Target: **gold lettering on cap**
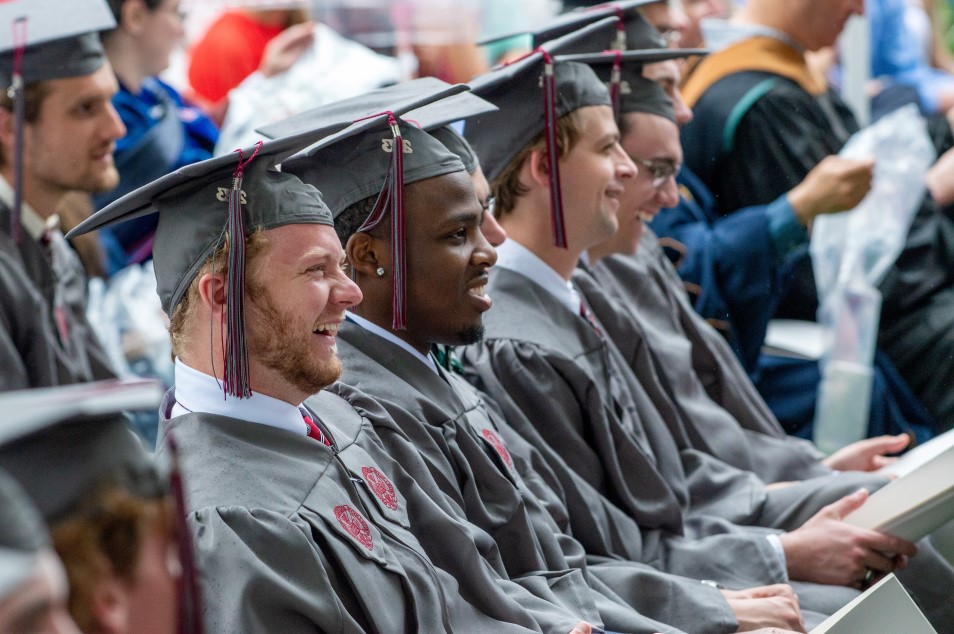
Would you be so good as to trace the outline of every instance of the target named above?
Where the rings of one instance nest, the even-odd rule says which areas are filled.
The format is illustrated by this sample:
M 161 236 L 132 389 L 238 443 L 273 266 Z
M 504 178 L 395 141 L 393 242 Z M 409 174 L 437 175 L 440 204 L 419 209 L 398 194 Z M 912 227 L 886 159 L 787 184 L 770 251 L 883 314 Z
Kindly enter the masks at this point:
M 393 150 L 393 138 L 386 138 L 381 140 L 382 141 L 381 148 L 384 152 L 391 153 Z M 411 141 L 406 139 L 402 139 L 402 154 L 409 154 L 413 153 Z
M 626 80 L 622 80 L 619 84 L 620 88 L 620 95 L 628 95 L 632 94 L 632 88 L 630 83 Z M 605 82 L 607 89 L 611 89 L 612 85 L 612 82 Z
M 216 193 L 216 199 L 222 202 L 228 202 L 231 189 L 226 187 L 218 187 Z M 240 190 L 240 204 L 247 204 L 247 196 L 245 190 Z

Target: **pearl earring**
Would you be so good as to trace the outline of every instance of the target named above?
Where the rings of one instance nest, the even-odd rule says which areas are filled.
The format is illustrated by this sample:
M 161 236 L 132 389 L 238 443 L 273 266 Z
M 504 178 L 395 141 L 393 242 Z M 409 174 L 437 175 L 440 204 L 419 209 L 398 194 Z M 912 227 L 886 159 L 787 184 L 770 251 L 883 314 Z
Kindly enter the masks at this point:
M 377 276 L 380 277 L 384 276 L 385 272 L 384 268 L 382 267 L 378 267 L 375 272 L 376 272 Z

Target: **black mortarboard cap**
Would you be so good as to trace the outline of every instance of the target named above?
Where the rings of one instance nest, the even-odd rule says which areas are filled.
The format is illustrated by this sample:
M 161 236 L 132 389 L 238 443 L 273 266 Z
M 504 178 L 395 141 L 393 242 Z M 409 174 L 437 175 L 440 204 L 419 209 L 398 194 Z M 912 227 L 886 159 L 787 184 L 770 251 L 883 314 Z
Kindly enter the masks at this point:
M 614 28 L 614 18 L 607 18 L 563 37 L 549 41 L 525 57 L 476 78 L 471 83 L 472 91 L 497 106 L 499 111 L 479 115 L 465 125 L 464 135 L 476 152 L 488 180 L 493 181 L 527 144 L 543 132 L 550 165 L 551 216 L 555 245 L 566 247 L 559 176 L 556 128 L 558 119 L 583 107 L 611 104 L 609 93 L 592 69 L 583 64 L 554 62 L 553 56 L 564 53 L 580 41 L 585 41 L 601 31 Z
M 392 327 L 397 330 L 406 328 L 406 269 L 403 198 L 405 185 L 431 178 L 465 170 L 459 158 L 417 125 L 419 121 L 404 120 L 402 115 L 413 116 L 426 123 L 437 122 L 441 124 L 494 108 L 482 100 L 459 94 L 468 88 L 462 84 L 449 93 L 446 87 L 420 96 L 417 104 L 401 101 L 399 109 L 394 103 L 383 103 L 380 91 L 375 98 L 376 105 L 385 116 L 367 129 L 343 132 L 324 139 L 283 163 L 283 169 L 320 189 L 332 213 L 337 216 L 357 202 L 374 197 L 376 201 L 372 211 L 358 230 L 367 231 L 377 226 L 390 214 L 392 234 Z M 310 119 L 319 124 L 326 120 L 322 109 L 315 109 Z M 368 106 L 359 100 L 361 109 Z
M 112 28 L 115 24 L 112 12 L 103 0 L 8 0 L 0 3 L 0 89 L 6 89 L 14 108 L 13 205 L 11 212 L 11 232 L 17 242 L 22 238 L 21 217 L 23 180 L 22 156 L 24 116 L 24 87 L 41 81 L 90 75 L 104 65 L 106 58 L 98 35 L 99 31 Z
M 276 170 L 276 164 L 329 132 L 320 128 L 300 134 L 282 138 L 183 167 L 118 199 L 83 222 L 70 232 L 68 238 L 150 213 L 159 213 L 153 252 L 157 289 L 164 310 L 171 315 L 201 267 L 215 251 L 227 241 L 229 245 L 228 272 L 227 340 L 223 386 L 226 394 L 246 398 L 250 396 L 244 314 L 245 238 L 256 229 L 269 229 L 292 224 L 314 224 L 333 225 L 332 217 L 319 192 L 293 175 Z
M 50 547 L 49 535 L 41 517 L 27 495 L 14 479 L 0 469 L 0 603 L 31 577 L 36 569 L 40 552 Z
M 640 15 L 638 8 L 657 0 L 622 0 L 590 7 L 581 8 L 558 15 L 551 21 L 531 31 L 525 30 L 498 36 L 478 42 L 484 45 L 522 35 L 529 35 L 531 39 L 531 48 L 536 48 L 547 42 L 567 35 L 601 20 L 611 17 L 617 18 L 615 31 L 610 31 L 610 37 L 601 39 L 594 49 L 592 41 L 578 41 L 570 43 L 564 52 L 568 54 L 595 52 L 610 49 L 621 49 L 666 46 L 662 36 Z M 649 38 L 657 39 L 661 44 L 649 43 Z

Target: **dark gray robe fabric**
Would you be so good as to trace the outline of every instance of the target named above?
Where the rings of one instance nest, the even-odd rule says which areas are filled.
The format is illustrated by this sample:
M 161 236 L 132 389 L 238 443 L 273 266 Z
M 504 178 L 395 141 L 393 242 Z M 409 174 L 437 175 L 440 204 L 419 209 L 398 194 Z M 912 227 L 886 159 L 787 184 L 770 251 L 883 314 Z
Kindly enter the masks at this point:
M 619 607 L 622 601 L 647 616 L 683 630 L 697 632 L 731 632 L 738 626 L 721 594 L 695 580 L 668 575 L 609 553 L 599 552 L 610 556 L 592 556 L 572 537 L 570 515 L 559 479 L 536 451 L 518 436 L 515 443 L 510 442 L 513 432 L 477 391 L 455 374 L 436 373 L 400 347 L 348 321 L 339 332 L 339 350 L 345 370 L 341 381 L 355 386 L 372 396 L 401 427 L 400 431 L 377 429 L 390 454 L 406 466 L 421 455 L 429 473 L 414 473 L 422 480 L 433 478 L 453 506 L 494 537 L 509 573 L 518 577 L 545 567 L 574 565 L 584 571 L 607 629 L 617 631 L 671 631 L 666 627 Z M 623 540 L 639 540 L 639 528 L 619 511 L 604 507 L 599 515 L 583 517 L 581 523 L 601 533 L 605 542 L 624 530 Z M 584 495 L 598 506 L 599 493 L 589 487 Z M 600 524 L 599 516 L 615 514 L 615 524 Z M 534 462 L 546 471 L 540 474 L 529 464 Z M 363 405 L 346 396 L 360 410 Z
M 173 433 L 181 449 L 188 513 L 202 585 L 207 629 L 212 632 L 452 632 L 540 632 L 530 615 L 512 602 L 496 605 L 498 615 L 508 615 L 512 620 L 496 618 L 481 612 L 461 597 L 455 577 L 433 565 L 409 530 L 407 498 L 381 485 L 395 480 L 401 469 L 395 464 L 381 465 L 365 459 L 364 467 L 375 470 L 374 489 L 347 467 L 334 434 L 332 449 L 306 436 L 233 418 L 197 413 L 168 419 L 174 396 L 171 391 L 162 409 L 158 458 L 164 459 L 167 434 Z M 335 418 L 339 429 L 361 430 L 365 424 L 355 410 L 333 395 L 324 392 L 313 400 L 315 421 L 330 433 L 326 418 Z M 436 512 L 428 517 L 436 531 L 453 530 Z M 346 448 L 353 439 L 343 438 Z
M 107 356 L 86 318 L 86 276 L 78 257 L 59 231 L 54 231 L 50 245 L 42 245 L 24 232 L 21 242 L 16 243 L 10 233 L 10 210 L 0 202 L 0 300 L 0 362 L 3 366 L 0 390 L 41 387 L 115 378 Z
M 641 344 L 647 346 L 674 402 L 687 419 L 698 420 L 704 433 L 694 433 L 693 443 L 731 465 L 754 472 L 765 482 L 798 480 L 831 474 L 821 461 L 824 456 L 811 443 L 785 434 L 722 336 L 691 308 L 679 276 L 660 250 L 656 236 L 646 227 L 636 255 L 612 255 L 594 264 L 589 271 L 599 283 L 602 293 L 587 292 L 587 276 L 579 281 L 581 288 L 614 342 L 632 367 Z M 640 336 L 634 337 L 631 330 L 640 330 Z
M 814 479 L 768 493 L 760 480 L 693 448 L 684 423 L 655 380 L 645 386 L 637 380 L 618 350 L 581 317 L 570 313 L 545 290 L 517 273 L 504 269 L 493 272 L 488 289 L 496 304 L 485 316 L 486 341 L 463 350 L 471 377 L 503 407 L 525 412 L 542 441 L 606 496 L 633 514 L 643 529 L 664 528 L 683 533 L 697 546 L 716 535 L 725 541 L 696 555 L 696 564 L 726 555 L 725 569 L 743 574 L 757 572 L 764 563 L 755 556 L 732 555 L 735 549 L 749 547 L 751 539 L 772 527 L 789 530 L 798 526 L 819 507 L 853 491 L 871 479 L 865 474 L 842 474 L 836 478 Z M 899 576 L 920 598 L 935 622 L 954 622 L 954 602 L 937 589 L 939 583 L 954 588 L 954 570 L 930 553 L 915 558 Z M 796 585 L 803 608 L 823 613 L 851 598 L 854 590 L 802 583 Z M 655 520 L 641 495 L 654 503 L 669 498 L 678 504 L 661 510 Z M 665 523 L 671 515 L 683 519 L 681 528 Z M 649 489 L 660 482 L 663 490 Z M 754 583 L 772 583 L 768 577 Z
M 775 529 L 738 524 L 758 522 L 767 501 L 764 486 L 754 475 L 747 476 L 688 446 L 682 432 L 669 429 L 614 348 L 582 318 L 569 312 L 543 289 L 515 272 L 500 269 L 493 271 L 488 289 L 496 304 L 485 316 L 486 335 L 484 343 L 463 348 L 465 368 L 481 390 L 488 392 L 510 417 L 510 411 L 522 412 L 534 430 L 516 429 L 530 441 L 536 438 L 542 452 L 552 451 L 601 493 L 631 515 L 642 529 L 642 541 L 647 555 L 657 554 L 656 565 L 668 572 L 715 580 L 729 587 L 736 588 L 787 581 L 787 573 L 766 536 Z M 857 595 L 855 591 L 812 584 L 797 584 L 803 609 L 823 613 Z M 681 449 L 673 433 L 679 432 Z

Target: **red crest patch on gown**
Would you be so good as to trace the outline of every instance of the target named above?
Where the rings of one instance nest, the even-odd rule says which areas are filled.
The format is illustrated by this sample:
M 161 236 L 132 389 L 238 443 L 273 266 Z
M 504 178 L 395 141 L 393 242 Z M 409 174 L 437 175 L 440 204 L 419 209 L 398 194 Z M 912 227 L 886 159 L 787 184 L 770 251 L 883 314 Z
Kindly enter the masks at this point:
M 363 478 L 377 498 L 388 508 L 396 511 L 398 508 L 398 503 L 394 487 L 387 477 L 377 469 L 373 467 L 363 467 L 362 472 Z
M 373 551 L 373 543 L 370 529 L 366 520 L 354 509 L 348 505 L 339 505 L 334 508 L 334 512 L 335 516 L 343 528 L 354 538 L 366 548 Z
M 484 428 L 481 432 L 483 436 L 495 449 L 509 468 L 513 469 L 514 465 L 511 457 L 501 438 L 492 430 L 488 428 Z

